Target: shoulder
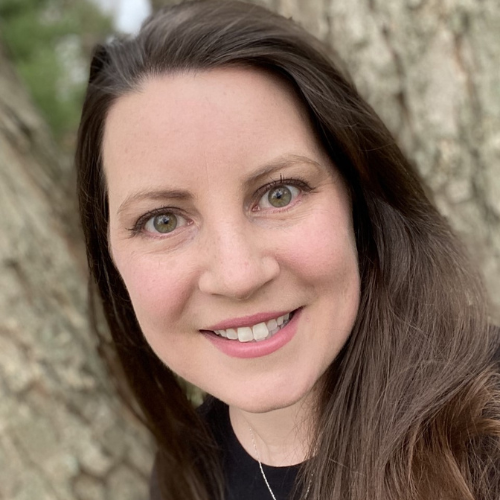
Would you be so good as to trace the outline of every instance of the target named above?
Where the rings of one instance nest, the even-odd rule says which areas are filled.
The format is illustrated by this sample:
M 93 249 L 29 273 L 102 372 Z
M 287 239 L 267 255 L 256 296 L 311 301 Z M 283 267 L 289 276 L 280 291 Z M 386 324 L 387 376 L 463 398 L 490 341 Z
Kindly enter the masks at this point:
M 216 441 L 219 442 L 221 436 L 226 434 L 230 425 L 229 414 L 227 405 L 219 400 L 211 396 L 208 396 L 200 407 L 198 407 L 197 412 L 208 427 L 212 433 Z
M 212 434 L 218 447 L 221 447 L 227 433 L 227 426 L 230 425 L 229 417 L 226 405 L 220 401 L 210 396 L 208 396 L 202 405 L 198 407 L 196 411 L 203 421 L 206 423 Z M 149 500 L 162 500 L 160 489 L 158 466 L 160 452 L 158 451 L 156 454 L 149 482 Z

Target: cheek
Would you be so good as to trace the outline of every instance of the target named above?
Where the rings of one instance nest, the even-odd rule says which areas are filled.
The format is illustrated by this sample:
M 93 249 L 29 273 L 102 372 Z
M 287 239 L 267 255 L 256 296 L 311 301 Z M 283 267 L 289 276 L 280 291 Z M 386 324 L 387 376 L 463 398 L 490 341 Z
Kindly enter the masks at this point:
M 351 289 L 355 294 L 359 284 L 358 260 L 355 240 L 349 215 L 341 212 L 337 217 L 332 217 L 332 213 L 338 213 L 338 210 L 326 210 L 316 213 L 314 217 L 308 218 L 307 224 L 302 225 L 299 233 L 294 234 L 293 241 L 289 241 L 283 250 L 286 255 L 287 262 L 290 267 L 300 272 L 302 276 L 316 286 L 325 286 L 331 288 L 333 282 L 337 286 L 333 287 L 340 292 L 346 292 Z
M 143 331 L 155 330 L 159 328 L 164 329 L 166 325 L 171 325 L 181 316 L 189 294 L 191 281 L 189 270 L 181 258 L 175 258 L 156 255 L 139 255 L 131 253 L 129 254 L 115 254 L 115 263 L 126 285 L 135 312 Z

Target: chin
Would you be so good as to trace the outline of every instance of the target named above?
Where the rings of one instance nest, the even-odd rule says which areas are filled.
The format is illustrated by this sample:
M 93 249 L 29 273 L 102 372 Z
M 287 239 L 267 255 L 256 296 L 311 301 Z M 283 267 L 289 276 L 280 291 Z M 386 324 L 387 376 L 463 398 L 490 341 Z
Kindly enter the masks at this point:
M 309 398 L 313 393 L 313 387 L 307 387 L 297 388 L 294 392 L 290 391 L 291 387 L 287 386 L 286 391 L 273 390 L 262 393 L 253 391 L 242 391 L 233 397 L 225 394 L 220 396 L 214 395 L 219 399 L 227 404 L 246 412 L 253 413 L 266 413 L 289 408 L 302 402 Z

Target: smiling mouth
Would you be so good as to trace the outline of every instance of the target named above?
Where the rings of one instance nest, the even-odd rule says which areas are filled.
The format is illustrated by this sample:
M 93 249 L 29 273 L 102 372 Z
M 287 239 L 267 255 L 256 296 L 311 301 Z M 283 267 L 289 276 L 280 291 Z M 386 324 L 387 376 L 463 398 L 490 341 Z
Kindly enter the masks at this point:
M 296 311 L 291 312 L 273 319 L 250 326 L 211 331 L 218 336 L 231 340 L 236 340 L 243 343 L 250 342 L 258 342 L 270 339 L 278 332 L 287 325 L 292 318 Z

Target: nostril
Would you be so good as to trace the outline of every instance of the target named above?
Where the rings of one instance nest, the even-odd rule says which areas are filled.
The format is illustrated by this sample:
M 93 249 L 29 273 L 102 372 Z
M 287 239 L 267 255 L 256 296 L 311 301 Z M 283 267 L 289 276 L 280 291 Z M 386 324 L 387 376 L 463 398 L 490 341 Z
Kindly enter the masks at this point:
M 233 258 L 228 258 L 208 266 L 199 278 L 199 287 L 200 291 L 214 295 L 220 295 L 239 300 L 246 300 L 252 296 L 259 290 L 279 275 L 279 265 L 273 258 L 267 257 L 255 256 L 254 258 L 239 262 Z

